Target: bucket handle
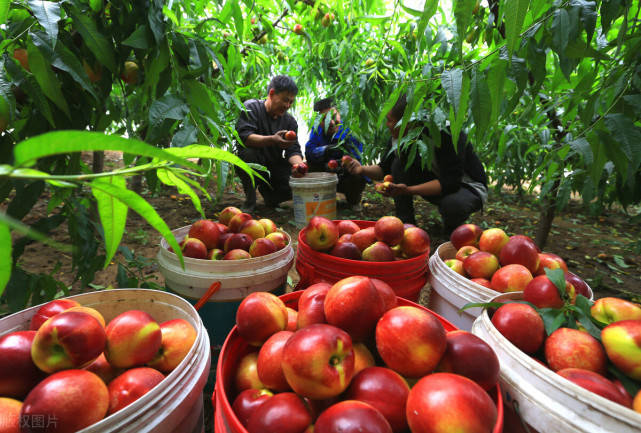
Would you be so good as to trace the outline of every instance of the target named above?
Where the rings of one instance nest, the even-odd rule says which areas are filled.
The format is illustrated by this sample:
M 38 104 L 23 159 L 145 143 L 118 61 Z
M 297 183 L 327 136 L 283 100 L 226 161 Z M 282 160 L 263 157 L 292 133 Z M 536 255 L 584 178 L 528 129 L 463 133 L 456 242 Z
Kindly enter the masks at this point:
M 221 282 L 219 281 L 214 281 L 210 286 L 206 293 L 198 300 L 194 306 L 194 308 L 197 312 L 221 287 Z

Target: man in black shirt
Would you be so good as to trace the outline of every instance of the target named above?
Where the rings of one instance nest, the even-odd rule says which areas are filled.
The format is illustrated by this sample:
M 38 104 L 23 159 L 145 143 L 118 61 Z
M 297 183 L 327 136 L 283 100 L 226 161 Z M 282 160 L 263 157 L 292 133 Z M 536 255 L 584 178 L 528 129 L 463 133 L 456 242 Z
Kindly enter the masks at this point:
M 298 90 L 296 85 L 291 77 L 280 75 L 273 78 L 268 85 L 268 97 L 264 100 L 251 99 L 244 102 L 246 110 L 241 113 L 236 125 L 236 130 L 244 145 L 237 148 L 237 154 L 245 162 L 263 165 L 269 170 L 269 174 L 261 173 L 268 183 L 256 179 L 258 188 L 268 207 L 275 207 L 280 203 L 292 198 L 292 192 L 288 181 L 294 165 L 303 162 L 301 149 L 297 139 L 289 140 L 285 138 L 286 131 L 298 131 L 297 123 L 293 116 L 287 113 L 293 103 Z M 239 173 L 245 193 L 245 202 L 242 210 L 250 213 L 254 211 L 256 202 L 256 190 L 247 174 L 241 171 Z
M 350 173 L 363 175 L 376 179 L 382 179 L 385 174 L 392 174 L 393 180 L 384 194 L 393 197 L 397 216 L 406 223 L 415 223 L 413 200 L 414 195 L 418 195 L 438 206 L 443 222 L 444 234 L 449 236 L 452 230 L 465 222 L 469 215 L 481 209 L 487 197 L 487 178 L 483 165 L 467 140 L 465 134 L 461 133 L 455 151 L 450 131 L 440 132 L 440 146 L 435 146 L 433 159 L 430 167 L 422 168 L 421 155 L 417 154 L 411 165 L 407 168 L 408 156 L 406 152 L 395 149 L 391 152 L 387 152 L 379 164 L 364 166 L 354 159 L 343 165 Z M 399 140 L 399 121 L 403 116 L 406 105 L 406 97 L 402 95 L 387 115 L 387 126 L 393 135 L 389 145 L 395 147 Z M 428 135 L 426 127 L 423 134 Z

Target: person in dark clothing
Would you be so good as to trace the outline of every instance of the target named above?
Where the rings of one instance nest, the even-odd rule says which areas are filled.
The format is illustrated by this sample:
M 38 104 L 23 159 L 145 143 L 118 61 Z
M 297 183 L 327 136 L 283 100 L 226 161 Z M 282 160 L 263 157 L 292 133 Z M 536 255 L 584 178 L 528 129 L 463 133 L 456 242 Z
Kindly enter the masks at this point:
M 393 197 L 397 216 L 406 223 L 415 224 L 413 197 L 418 195 L 438 206 L 443 222 L 444 235 L 449 235 L 453 229 L 464 223 L 471 214 L 481 209 L 487 197 L 487 176 L 480 160 L 469 143 L 465 134 L 461 133 L 455 151 L 450 130 L 440 130 L 440 146 L 435 146 L 431 167 L 421 168 L 421 155 L 417 155 L 411 165 L 407 167 L 408 157 L 407 153 L 396 148 L 399 138 L 399 121 L 403 116 L 406 105 L 406 98 L 402 95 L 387 115 L 386 124 L 392 134 L 388 149 L 395 148 L 392 152 L 386 152 L 380 164 L 363 166 L 357 161 L 350 161 L 343 165 L 350 173 L 368 176 L 375 179 L 382 179 L 385 174 L 391 174 L 393 179 L 384 194 Z M 422 133 L 430 139 L 426 127 Z
M 321 115 L 319 125 L 310 129 L 309 139 L 305 146 L 305 155 L 310 171 L 319 172 L 328 170 L 327 163 L 331 160 L 337 160 L 339 164 L 343 155 L 347 154 L 360 161 L 363 145 L 351 134 L 349 129 L 342 123 L 340 114 L 335 107 L 332 98 L 324 98 L 314 104 L 314 110 Z M 340 168 L 336 172 L 338 177 L 337 192 L 345 194 L 348 206 L 355 210 L 359 209 L 363 190 L 367 181 L 361 176 L 351 174 Z M 327 119 L 328 114 L 331 118 Z
M 287 112 L 294 102 L 298 89 L 292 78 L 280 74 L 272 79 L 267 88 L 268 94 L 265 100 L 250 99 L 244 102 L 246 110 L 241 113 L 236 125 L 236 130 L 244 146 L 237 146 L 237 155 L 245 162 L 263 165 L 269 170 L 269 174 L 261 172 L 267 183 L 256 179 L 258 189 L 263 197 L 267 206 L 275 207 L 282 202 L 292 198 L 292 192 L 288 181 L 294 165 L 303 162 L 301 149 L 297 139 L 287 140 L 284 135 L 288 131 L 298 132 L 298 126 L 294 117 Z M 245 194 L 245 202 L 243 206 L 243 210 L 250 213 L 254 211 L 256 202 L 256 188 L 247 174 L 241 171 L 239 173 Z

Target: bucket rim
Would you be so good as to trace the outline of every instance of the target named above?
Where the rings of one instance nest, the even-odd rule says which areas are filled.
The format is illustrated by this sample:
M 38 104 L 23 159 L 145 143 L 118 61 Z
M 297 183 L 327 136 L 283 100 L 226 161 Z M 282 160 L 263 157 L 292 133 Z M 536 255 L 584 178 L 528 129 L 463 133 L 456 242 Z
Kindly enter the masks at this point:
M 290 186 L 311 186 L 316 186 L 320 183 L 330 185 L 338 182 L 338 177 L 335 173 L 319 172 L 311 172 L 302 177 L 291 177 L 290 175 L 289 182 Z

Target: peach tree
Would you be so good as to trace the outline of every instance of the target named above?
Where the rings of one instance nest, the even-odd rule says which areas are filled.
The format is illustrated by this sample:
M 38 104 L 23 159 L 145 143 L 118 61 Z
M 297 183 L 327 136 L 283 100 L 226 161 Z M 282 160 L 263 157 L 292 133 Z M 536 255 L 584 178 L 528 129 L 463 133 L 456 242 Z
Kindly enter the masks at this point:
M 591 211 L 600 212 L 615 202 L 627 206 L 641 202 L 641 129 L 640 3 L 629 0 L 575 0 L 530 2 L 525 0 L 393 1 L 290 0 L 278 4 L 269 0 L 217 1 L 82 0 L 26 1 L 0 3 L 0 153 L 1 242 L 0 287 L 7 287 L 4 297 L 13 309 L 67 292 L 68 287 L 48 274 L 27 272 L 19 263 L 26 246 L 58 227 L 67 226 L 76 281 L 86 286 L 117 251 L 127 210 L 143 211 L 146 201 L 134 180 L 143 178 L 151 195 L 170 187 L 188 195 L 202 216 L 206 212 L 201 197 L 216 201 L 237 166 L 249 170 L 229 152 L 237 139 L 233 126 L 245 99 L 265 96 L 266 83 L 278 72 L 294 76 L 300 88 L 295 112 L 315 124 L 310 102 L 321 96 L 334 95 L 346 125 L 365 143 L 364 159 L 371 162 L 383 154 L 387 137 L 383 118 L 401 93 L 408 94 L 409 107 L 400 126 L 407 131 L 399 145 L 428 164 L 437 143 L 421 134 L 424 125 L 433 132 L 448 125 L 454 138 L 465 132 L 483 159 L 494 184 L 540 191 L 541 219 L 536 239 L 543 247 L 556 210 L 564 207 L 573 193 L 580 195 Z M 124 150 L 123 168 L 105 172 L 101 157 L 104 150 Z M 26 224 L 30 211 L 46 197 L 47 215 Z M 161 214 L 141 213 L 154 228 L 167 237 Z M 215 195 L 208 194 L 208 181 L 216 177 Z

